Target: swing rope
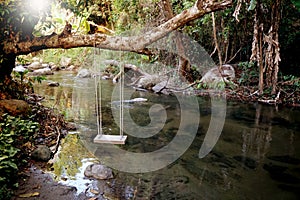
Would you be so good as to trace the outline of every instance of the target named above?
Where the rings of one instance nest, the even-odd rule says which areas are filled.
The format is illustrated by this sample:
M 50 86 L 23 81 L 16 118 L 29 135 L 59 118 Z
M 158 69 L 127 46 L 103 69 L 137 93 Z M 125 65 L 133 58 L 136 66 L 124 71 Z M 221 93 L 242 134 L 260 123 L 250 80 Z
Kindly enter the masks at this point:
M 120 74 L 121 72 L 120 81 L 120 136 L 123 137 L 123 132 L 124 122 L 123 118 L 124 114 L 124 67 L 123 62 L 120 66 Z
M 96 74 L 94 81 L 95 79 L 95 98 L 96 110 L 97 130 L 97 134 L 102 136 L 102 107 L 101 103 L 102 99 L 102 89 L 101 85 L 100 76 L 97 76 Z M 94 45 L 93 54 L 93 61 L 94 71 L 98 70 L 97 69 L 96 62 L 96 48 L 95 39 L 94 42 L 93 47 Z
M 120 126 L 120 135 L 109 135 L 103 134 L 102 123 L 102 91 L 101 76 L 96 74 L 95 79 L 95 103 L 96 107 L 97 125 L 97 135 L 94 139 L 95 144 L 96 143 L 100 143 L 121 144 L 125 144 L 125 140 L 127 139 L 127 136 L 123 136 L 123 132 L 124 124 L 123 120 L 124 110 L 124 66 L 122 63 L 120 66 L 120 72 L 121 74 L 119 84 L 120 88 L 119 95 L 120 102 L 119 106 L 120 106 L 119 112 L 120 122 L 119 128 Z M 93 68 L 95 72 L 100 69 L 97 69 L 96 50 L 96 38 L 93 45 L 94 46 L 93 55 Z

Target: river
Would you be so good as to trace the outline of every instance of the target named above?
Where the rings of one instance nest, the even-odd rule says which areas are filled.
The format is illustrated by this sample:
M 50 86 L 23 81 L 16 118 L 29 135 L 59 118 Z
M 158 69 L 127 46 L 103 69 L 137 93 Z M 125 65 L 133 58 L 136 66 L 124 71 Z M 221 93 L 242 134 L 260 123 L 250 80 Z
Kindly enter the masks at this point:
M 35 85 L 35 92 L 46 97 L 44 104 L 57 109 L 64 114 L 67 120 L 75 122 L 78 127 L 78 131 L 70 133 L 63 142 L 51 172 L 60 183 L 77 187 L 78 194 L 83 192 L 91 198 L 96 196 L 100 199 L 245 199 L 300 199 L 300 111 L 293 108 L 278 108 L 255 103 L 247 104 L 236 102 L 225 102 L 224 126 L 218 135 L 209 140 L 212 150 L 207 152 L 203 158 L 199 156 L 199 150 L 204 142 L 206 134 L 210 128 L 215 130 L 221 120 L 212 121 L 212 104 L 218 104 L 209 98 L 159 95 L 146 92 L 136 91 L 129 87 L 125 87 L 124 92 L 125 99 L 140 98 L 146 98 L 146 102 L 124 103 L 124 135 L 128 136 L 125 145 L 111 145 L 94 143 L 93 139 L 97 134 L 97 116 L 95 106 L 95 82 L 93 78 L 87 79 L 77 79 L 73 73 L 61 71 L 52 76 L 48 76 L 48 80 L 60 82 L 60 87 L 48 87 L 45 83 Z M 101 89 L 101 117 L 103 134 L 119 134 L 119 114 L 118 91 L 115 84 L 108 80 L 103 80 L 100 85 Z M 107 181 L 89 180 L 83 176 L 83 169 L 92 162 L 99 162 L 114 168 L 114 179 Z M 216 118 L 220 117 L 223 113 L 217 113 Z M 156 156 L 151 152 L 159 152 Z M 224 112 L 221 108 L 218 112 Z

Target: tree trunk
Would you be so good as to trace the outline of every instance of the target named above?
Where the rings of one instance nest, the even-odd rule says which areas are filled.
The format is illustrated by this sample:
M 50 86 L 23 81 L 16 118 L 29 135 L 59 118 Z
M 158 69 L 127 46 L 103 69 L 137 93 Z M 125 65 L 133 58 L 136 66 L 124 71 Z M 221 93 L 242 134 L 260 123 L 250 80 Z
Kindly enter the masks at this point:
M 260 19 L 260 10 L 261 4 L 260 6 L 260 1 L 257 1 L 256 9 L 255 10 L 254 23 L 253 36 L 252 47 L 250 61 L 256 61 L 259 71 L 259 81 L 258 86 L 259 90 L 259 94 L 263 94 L 264 84 L 263 56 L 263 50 L 262 52 L 263 46 L 262 38 L 263 36 L 263 25 Z
M 261 21 L 263 13 L 261 13 L 261 2 L 257 1 L 255 17 L 254 22 L 254 28 L 252 48 L 252 54 L 250 60 L 253 61 L 257 61 L 259 69 L 259 88 L 260 94 L 263 94 L 264 84 L 268 87 L 272 88 L 272 94 L 276 94 L 276 89 L 277 83 L 279 66 L 280 58 L 280 50 L 278 38 L 278 33 L 280 20 L 281 0 L 273 0 L 271 8 L 272 10 L 270 22 L 270 27 L 268 33 L 264 33 L 264 29 L 268 21 Z M 263 78 L 265 74 L 265 79 Z
M 0 82 L 4 82 L 2 81 L 6 79 L 4 78 L 10 78 L 12 70 L 15 65 L 15 63 L 16 55 L 14 54 L 2 54 L 3 56 L 2 62 L 0 62 Z
M 278 34 L 280 19 L 281 1 L 279 0 L 274 0 L 274 2 L 272 6 L 271 23 L 268 33 L 269 34 L 264 36 L 264 41 L 267 45 L 267 47 L 265 50 L 265 54 L 266 76 L 266 82 L 267 86 L 272 88 L 272 94 L 276 94 L 276 88 L 277 84 L 278 74 L 280 58 L 280 50 L 278 38 Z
M 185 50 L 182 39 L 177 35 L 179 34 L 175 34 L 176 39 L 175 37 L 177 52 L 178 57 L 179 55 L 178 70 L 180 75 L 183 80 L 187 80 L 189 82 L 194 82 L 193 77 L 192 75 L 190 62 L 186 59 L 185 58 Z M 162 5 L 164 14 L 166 21 L 174 17 L 174 15 L 171 2 L 169 1 L 171 0 L 162 0 Z

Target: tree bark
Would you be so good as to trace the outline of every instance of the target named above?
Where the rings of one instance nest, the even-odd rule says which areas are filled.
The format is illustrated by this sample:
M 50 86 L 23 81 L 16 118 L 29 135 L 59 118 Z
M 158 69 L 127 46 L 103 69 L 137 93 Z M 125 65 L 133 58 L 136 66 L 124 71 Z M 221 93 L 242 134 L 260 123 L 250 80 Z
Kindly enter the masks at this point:
M 257 1 L 257 5 L 255 10 L 254 23 L 253 35 L 252 46 L 250 61 L 256 61 L 259 69 L 259 84 L 258 82 L 259 93 L 262 94 L 263 92 L 264 86 L 264 82 L 263 57 L 262 52 L 263 45 L 262 41 L 263 31 L 263 25 L 261 22 L 260 18 L 259 18 L 261 13 L 260 12 L 260 1 Z
M 280 56 L 280 50 L 278 37 L 279 25 L 281 16 L 280 12 L 281 8 L 281 1 L 279 0 L 274 0 L 272 7 L 271 24 L 268 33 L 264 38 L 264 42 L 267 44 L 267 48 L 265 50 L 265 54 L 266 76 L 266 83 L 268 87 L 272 87 L 272 94 L 275 94 L 276 92 L 277 81 L 278 77 L 279 63 L 281 61 Z
M 10 75 L 12 71 L 13 67 L 8 67 L 11 66 L 15 66 L 15 62 L 16 56 L 17 55 L 13 54 L 9 53 L 11 54 L 5 54 L 4 53 L 2 62 L 0 62 L 0 82 L 4 82 L 2 81 L 6 79 L 4 78 L 10 78 Z

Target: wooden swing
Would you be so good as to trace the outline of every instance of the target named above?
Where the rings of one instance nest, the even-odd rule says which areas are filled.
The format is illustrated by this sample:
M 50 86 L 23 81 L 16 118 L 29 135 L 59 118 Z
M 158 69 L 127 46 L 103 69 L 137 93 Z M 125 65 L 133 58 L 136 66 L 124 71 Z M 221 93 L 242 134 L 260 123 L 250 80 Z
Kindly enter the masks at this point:
M 120 102 L 119 106 L 120 110 L 120 131 L 119 135 L 111 135 L 103 134 L 102 125 L 102 102 L 101 104 L 102 98 L 101 77 L 99 76 L 95 76 L 95 95 L 97 122 L 97 134 L 93 141 L 95 143 L 119 144 L 125 144 L 126 138 L 128 137 L 123 135 L 123 127 L 124 102 L 124 67 L 125 66 L 121 65 L 120 70 L 121 75 L 119 83 L 120 85 Z M 95 46 L 94 49 L 94 64 L 96 64 L 95 59 Z

